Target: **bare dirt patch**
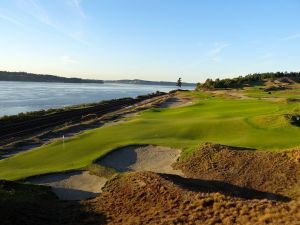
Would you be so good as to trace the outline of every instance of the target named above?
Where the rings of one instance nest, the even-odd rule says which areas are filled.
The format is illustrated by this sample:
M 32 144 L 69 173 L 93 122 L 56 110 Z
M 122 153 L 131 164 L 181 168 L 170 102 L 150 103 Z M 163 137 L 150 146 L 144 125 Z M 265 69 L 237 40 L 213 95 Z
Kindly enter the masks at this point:
M 43 175 L 27 179 L 27 181 L 33 184 L 50 186 L 55 194 L 62 200 L 80 200 L 85 199 L 96 196 L 100 193 L 102 188 L 105 184 L 107 180 L 106 178 L 90 174 L 88 171 L 75 171 L 73 172 L 63 173 Z
M 192 104 L 193 103 L 193 99 L 188 97 L 184 97 L 180 95 L 175 95 L 172 97 L 168 98 L 165 102 L 160 105 L 159 106 L 159 107 L 166 108 L 175 108 L 187 106 Z
M 296 184 L 299 177 L 300 164 L 293 155 L 298 155 L 291 152 L 276 153 L 272 152 L 262 152 L 242 149 L 219 145 L 205 144 L 186 157 L 181 159 L 176 163 L 175 168 L 182 170 L 187 177 L 201 179 L 222 181 L 228 183 L 261 191 L 277 194 L 284 194 Z
M 129 146 L 124 148 L 118 149 L 110 153 L 101 159 L 100 159 L 98 163 L 103 166 L 111 167 L 121 172 L 132 171 L 150 171 L 160 173 L 175 174 L 182 175 L 181 170 L 176 170 L 171 166 L 177 160 L 180 155 L 181 151 L 180 150 L 167 147 L 149 145 L 143 146 Z

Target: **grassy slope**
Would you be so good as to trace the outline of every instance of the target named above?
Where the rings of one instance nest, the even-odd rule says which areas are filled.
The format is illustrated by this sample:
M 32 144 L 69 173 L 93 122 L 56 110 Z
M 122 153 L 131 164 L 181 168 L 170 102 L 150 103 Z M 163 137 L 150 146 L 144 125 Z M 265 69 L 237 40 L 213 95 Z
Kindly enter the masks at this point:
M 298 86 L 295 88 L 286 90 L 276 91 L 271 91 L 271 94 L 268 94 L 268 92 L 261 90 L 258 89 L 264 86 L 256 86 L 258 87 L 251 88 L 246 91 L 246 95 L 250 97 L 259 98 L 268 98 L 272 97 L 287 98 L 295 98 L 299 99 L 300 97 L 300 89 Z
M 206 99 L 207 95 L 191 93 L 195 96 L 206 98 L 201 100 L 191 106 L 174 109 L 156 109 L 148 110 L 133 118 L 126 122 L 91 130 L 66 141 L 64 146 L 60 140 L 52 144 L 43 146 L 34 150 L 0 161 L 0 179 L 7 179 L 14 180 L 34 175 L 52 172 L 81 168 L 89 164 L 94 160 L 102 156 L 113 149 L 132 144 L 155 144 L 181 148 L 187 152 L 200 143 L 206 141 L 228 145 L 247 147 L 265 150 L 276 150 L 292 148 L 300 145 L 300 128 L 290 125 L 286 120 L 283 115 L 288 112 L 292 112 L 299 108 L 300 103 L 287 104 L 261 100 L 250 99 L 244 100 L 213 98 Z

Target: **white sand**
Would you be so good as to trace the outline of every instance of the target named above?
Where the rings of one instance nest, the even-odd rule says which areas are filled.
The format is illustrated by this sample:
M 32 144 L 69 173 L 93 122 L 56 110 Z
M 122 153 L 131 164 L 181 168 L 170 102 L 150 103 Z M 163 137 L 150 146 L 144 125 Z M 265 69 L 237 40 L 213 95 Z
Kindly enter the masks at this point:
M 64 200 L 80 200 L 89 198 L 94 197 L 100 193 L 102 188 L 105 184 L 107 180 L 106 178 L 92 175 L 87 171 L 75 171 L 73 172 L 63 173 L 44 175 L 37 177 L 29 178 L 27 181 L 34 184 L 50 186 L 52 187 L 53 191 L 58 197 L 59 199 Z
M 153 171 L 151 172 L 170 174 L 183 175 L 181 171 L 173 169 L 172 165 L 178 158 L 181 152 L 180 150 L 167 147 L 149 145 L 145 146 L 131 146 L 119 149 L 112 152 L 107 155 L 98 162 L 100 165 L 112 167 L 121 172 L 132 171 Z M 92 175 L 87 171 L 74 171 L 72 172 L 62 173 L 43 175 L 27 179 L 28 182 L 39 185 L 44 185 L 52 187 L 54 193 L 62 200 L 81 200 L 97 196 L 101 191 L 107 180 L 106 178 Z
M 119 171 L 123 172 L 128 171 L 150 171 L 160 173 L 183 175 L 181 171 L 173 169 L 171 165 L 177 160 L 180 155 L 181 151 L 177 149 L 166 147 L 148 145 L 146 146 L 131 146 L 119 149 L 112 152 L 107 155 L 98 162 L 101 165 L 110 167 L 114 168 Z

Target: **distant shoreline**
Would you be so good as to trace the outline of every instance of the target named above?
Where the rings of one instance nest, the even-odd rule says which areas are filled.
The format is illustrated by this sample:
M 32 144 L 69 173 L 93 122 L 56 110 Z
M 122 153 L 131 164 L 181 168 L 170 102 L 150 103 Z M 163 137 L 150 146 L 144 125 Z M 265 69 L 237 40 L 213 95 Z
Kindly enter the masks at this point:
M 157 86 L 165 86 L 176 87 L 176 83 L 169 82 L 163 83 L 165 82 L 151 82 L 151 81 L 143 83 L 126 82 L 110 81 L 105 81 L 104 79 L 103 83 L 85 82 L 79 82 L 73 83 L 75 82 L 67 82 L 49 81 L 29 81 L 31 80 L 21 81 L 3 80 L 0 79 L 0 82 L 18 82 L 23 83 L 21 82 L 32 83 L 47 83 L 66 84 L 115 84 L 134 85 L 147 85 L 152 86 L 150 85 Z M 190 83 L 183 83 L 182 86 L 182 88 L 187 87 L 195 87 L 196 89 L 196 84 Z M 132 79 L 131 81 L 133 81 Z
M 151 85 L 172 86 L 176 86 L 176 82 L 162 81 L 152 81 L 136 79 L 132 79 L 112 80 L 103 80 L 75 78 L 70 78 L 62 77 L 54 75 L 38 74 L 23 72 L 16 72 L 0 71 L 0 81 L 17 82 L 34 82 L 57 83 L 89 83 L 102 84 L 106 83 L 109 84 L 113 83 L 120 84 L 124 84 L 147 85 Z M 196 84 L 194 83 L 182 83 L 182 86 L 196 86 Z
M 15 82 L 13 81 L 26 82 L 43 82 L 52 83 L 56 82 L 61 83 L 93 83 L 104 84 L 103 80 L 82 79 L 80 78 L 69 78 L 52 75 L 47 75 L 37 74 L 22 72 L 16 72 L 0 71 L 0 81 L 10 81 Z
M 67 136 L 72 136 L 80 131 L 90 129 L 101 126 L 106 122 L 120 119 L 124 114 L 135 112 L 153 107 L 152 105 L 161 104 L 173 94 L 162 92 L 157 92 L 139 96 L 134 98 L 129 97 L 100 101 L 100 102 L 63 107 L 54 109 L 42 110 L 35 111 L 8 116 L 0 117 L 0 161 L 5 154 L 8 158 L 9 157 L 21 151 L 28 150 L 27 148 L 30 147 L 38 146 L 45 142 L 45 137 L 47 136 L 46 140 L 54 139 L 61 136 L 62 129 L 64 130 L 63 134 Z M 41 136 L 41 139 L 35 143 L 36 138 L 28 143 L 28 137 L 33 137 L 37 138 L 37 136 Z M 13 151 L 10 147 L 6 148 L 7 143 L 14 145 Z M 15 145 L 18 141 L 20 145 Z
M 132 79 L 126 79 L 122 80 L 104 80 L 104 83 L 109 83 L 126 84 L 144 85 L 154 85 L 171 86 L 176 86 L 176 82 L 162 81 L 150 81 L 146 80 Z M 187 86 L 191 87 L 192 86 L 196 86 L 196 84 L 194 83 L 187 83 L 183 82 L 182 85 L 183 86 Z

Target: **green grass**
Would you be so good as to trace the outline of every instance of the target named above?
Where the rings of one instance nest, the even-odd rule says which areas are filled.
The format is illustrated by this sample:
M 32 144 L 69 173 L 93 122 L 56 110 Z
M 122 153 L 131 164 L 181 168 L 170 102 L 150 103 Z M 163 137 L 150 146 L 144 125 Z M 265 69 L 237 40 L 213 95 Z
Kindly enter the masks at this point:
M 125 122 L 88 131 L 73 138 L 68 139 L 63 145 L 61 141 L 57 141 L 51 144 L 0 161 L 0 179 L 16 180 L 34 175 L 82 168 L 91 164 L 97 159 L 115 148 L 133 144 L 155 144 L 183 149 L 187 153 L 203 142 L 213 142 L 228 145 L 252 148 L 263 150 L 279 150 L 292 148 L 300 146 L 300 128 L 289 124 L 285 119 L 284 114 L 295 111 L 300 107 L 299 103 L 288 104 L 283 102 L 275 102 L 253 99 L 238 100 L 234 99 L 209 98 L 209 95 L 189 93 L 202 99 L 190 106 L 173 109 L 154 109 L 148 110 Z
M 259 90 L 258 88 L 252 88 L 245 91 L 245 95 L 250 97 L 259 98 L 269 98 L 273 97 L 282 98 L 293 98 L 300 99 L 300 89 L 298 88 L 289 89 L 285 90 L 271 91 L 270 90 L 271 94 L 267 94 L 269 93 L 263 90 Z
M 95 164 L 91 164 L 81 169 L 89 171 L 89 173 L 100 177 L 104 177 L 108 179 L 109 179 L 115 175 L 118 174 L 118 171 L 112 168 L 103 166 L 96 163 Z

